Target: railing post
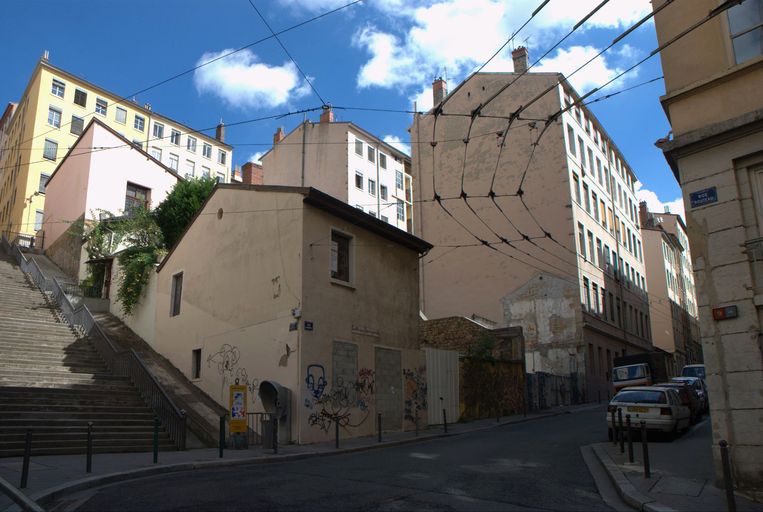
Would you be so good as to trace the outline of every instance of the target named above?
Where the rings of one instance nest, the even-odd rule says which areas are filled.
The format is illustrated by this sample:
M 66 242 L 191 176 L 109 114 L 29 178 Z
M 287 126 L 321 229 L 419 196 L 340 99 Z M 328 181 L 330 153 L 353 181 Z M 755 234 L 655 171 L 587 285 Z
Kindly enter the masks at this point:
M 158 463 L 159 441 L 159 426 L 160 422 L 158 417 L 154 417 L 153 441 L 153 463 L 156 464 Z
M 278 418 L 272 418 L 272 440 L 273 446 L 272 446 L 274 454 L 278 454 Z
M 32 429 L 27 429 L 26 433 L 25 444 L 23 459 L 22 471 L 21 480 L 19 488 L 24 490 L 27 486 L 29 473 L 29 465 L 31 454 L 32 433 Z
M 630 414 L 626 414 L 626 427 L 627 431 L 628 453 L 629 463 L 634 463 L 634 455 L 632 439 L 632 431 L 631 418 Z
M 86 473 L 92 473 L 92 457 L 93 441 L 92 437 L 93 433 L 93 421 L 87 423 L 87 442 L 86 467 Z
M 221 415 L 219 419 L 219 458 L 223 458 L 223 453 L 225 441 L 225 425 L 226 415 Z
M 415 436 L 418 437 L 419 433 L 418 411 L 419 410 L 415 410 L 414 423 L 415 421 Z
M 736 512 L 736 506 L 731 469 L 728 448 L 728 444 L 726 440 L 721 440 L 719 443 L 721 456 L 725 491 L 728 512 Z
M 377 419 L 378 440 L 379 443 L 383 442 L 382 441 L 382 414 L 378 412 Z
M 611 423 L 612 437 L 613 445 L 616 446 L 618 441 L 617 427 L 616 422 L 615 411 L 616 410 L 612 409 L 611 414 Z
M 619 434 L 620 454 L 624 453 L 624 428 L 623 422 L 622 409 L 618 407 L 618 418 L 619 430 Z
M 444 433 L 446 433 L 448 432 L 447 425 L 447 415 L 446 410 L 444 407 L 442 410 L 443 419 Z
M 644 470 L 644 478 L 651 478 L 649 455 L 647 431 L 646 426 L 646 422 L 642 420 L 640 423 L 641 429 L 642 454 Z
M 335 434 L 335 448 L 339 450 L 339 435 L 340 435 L 339 431 L 339 427 L 338 416 L 334 416 Z

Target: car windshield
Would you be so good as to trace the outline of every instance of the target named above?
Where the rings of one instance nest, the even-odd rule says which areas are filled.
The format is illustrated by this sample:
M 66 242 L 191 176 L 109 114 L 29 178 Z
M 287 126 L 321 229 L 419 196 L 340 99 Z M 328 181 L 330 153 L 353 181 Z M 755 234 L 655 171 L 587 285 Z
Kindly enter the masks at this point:
M 640 365 L 632 366 L 618 367 L 613 369 L 613 378 L 615 382 L 636 379 L 644 378 L 645 374 L 644 367 Z
M 682 376 L 689 377 L 696 377 L 704 379 L 706 375 L 705 372 L 705 368 L 700 366 L 695 367 L 684 367 L 682 371 Z
M 653 404 L 666 404 L 667 402 L 666 394 L 664 392 L 656 390 L 624 390 L 619 393 L 613 398 L 612 402 L 646 403 Z

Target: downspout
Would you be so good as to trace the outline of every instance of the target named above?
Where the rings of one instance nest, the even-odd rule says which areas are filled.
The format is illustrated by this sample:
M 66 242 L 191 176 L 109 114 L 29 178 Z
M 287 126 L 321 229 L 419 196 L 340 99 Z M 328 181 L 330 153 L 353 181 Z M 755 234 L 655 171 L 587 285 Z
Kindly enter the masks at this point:
M 301 179 L 300 184 L 303 188 L 305 185 L 305 176 L 306 154 L 306 136 L 307 124 L 306 114 L 304 114 L 302 127 L 303 131 L 302 140 L 302 148 L 301 175 Z

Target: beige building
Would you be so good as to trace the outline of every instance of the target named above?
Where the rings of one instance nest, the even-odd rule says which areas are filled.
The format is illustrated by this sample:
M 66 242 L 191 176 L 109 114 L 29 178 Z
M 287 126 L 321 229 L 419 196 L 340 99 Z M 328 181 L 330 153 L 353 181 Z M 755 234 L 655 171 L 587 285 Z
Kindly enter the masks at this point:
M 672 355 L 672 366 L 668 369 L 670 374 L 680 375 L 684 365 L 701 363 L 702 359 L 698 327 L 696 298 L 691 257 L 685 225 L 679 215 L 667 212 L 661 213 L 648 212 L 644 201 L 639 206 L 646 274 L 649 285 L 649 299 L 652 337 L 653 345 Z
M 351 122 L 335 122 L 333 111 L 329 108 L 324 110 L 317 124 L 306 121 L 286 135 L 279 129 L 274 136 L 274 147 L 262 156 L 262 184 L 269 185 L 304 186 L 315 187 L 387 223 L 413 234 L 412 178 L 410 168 L 410 157 Z
M 440 79 L 433 84 L 435 109 L 415 118 L 411 131 L 415 193 L 415 231 L 436 247 L 421 263 L 421 308 L 428 319 L 462 315 L 490 324 L 521 326 L 525 337 L 527 371 L 569 376 L 572 400 L 606 399 L 610 392 L 610 372 L 613 358 L 651 349 L 645 275 L 634 185 L 637 177 L 595 116 L 583 106 L 566 111 L 550 124 L 534 153 L 532 147 L 546 119 L 579 97 L 558 73 L 529 73 L 519 78 L 517 73 L 475 73 L 446 97 Z M 507 117 L 545 90 L 549 90 L 512 122 L 502 151 L 499 147 L 507 126 Z M 507 85 L 511 84 L 483 109 L 470 128 L 470 113 Z M 526 49 L 515 50 L 515 66 L 528 66 Z
M 662 51 L 661 56 L 666 92 L 661 101 L 672 127 L 672 139 L 658 141 L 682 189 L 686 208 L 686 221 L 696 280 L 701 339 L 709 389 L 717 472 L 720 477 L 721 467 L 717 444 L 722 438 L 729 442 L 734 476 L 739 489 L 763 497 L 763 352 L 761 332 L 763 317 L 763 139 L 763 50 L 761 45 L 763 1 L 747 0 L 722 13 Z M 720 5 L 716 0 L 696 0 L 676 9 L 667 8 L 656 15 L 655 26 L 659 42 L 667 42 Z M 655 8 L 662 4 L 663 0 L 655 0 Z
M 235 185 L 218 185 L 183 236 L 158 268 L 154 347 L 221 405 L 228 406 L 229 386 L 237 382 L 248 387 L 248 411 L 263 411 L 264 405 L 257 394 L 261 384 L 276 382 L 289 392 L 280 398 L 286 406 L 280 424 L 281 442 L 308 443 L 333 439 L 335 422 L 339 422 L 342 437 L 374 434 L 376 414 L 381 413 L 385 430 L 413 429 L 416 417 L 426 418 L 426 382 L 424 357 L 418 342 L 418 256 L 431 248 L 429 244 L 313 188 Z
M 92 119 L 99 119 L 133 144 L 143 149 L 156 159 L 182 176 L 211 176 L 223 181 L 229 181 L 232 158 L 232 147 L 224 143 L 224 129 L 221 124 L 216 131 L 216 138 L 208 136 L 152 110 L 150 105 L 141 106 L 133 101 L 125 101 L 119 96 L 51 64 L 46 53 L 38 62 L 6 130 L 6 140 L 0 151 L 0 228 L 11 240 L 19 236 L 28 239 L 40 229 L 44 213 L 45 185 L 63 155 L 69 150 Z

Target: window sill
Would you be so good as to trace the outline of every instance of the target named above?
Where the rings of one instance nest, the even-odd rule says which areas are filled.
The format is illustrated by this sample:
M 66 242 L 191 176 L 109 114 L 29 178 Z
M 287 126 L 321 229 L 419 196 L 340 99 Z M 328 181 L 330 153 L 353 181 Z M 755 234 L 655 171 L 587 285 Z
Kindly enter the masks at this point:
M 354 290 L 356 289 L 355 285 L 351 282 L 345 281 L 330 277 L 330 282 L 331 284 L 341 286 L 349 289 Z

